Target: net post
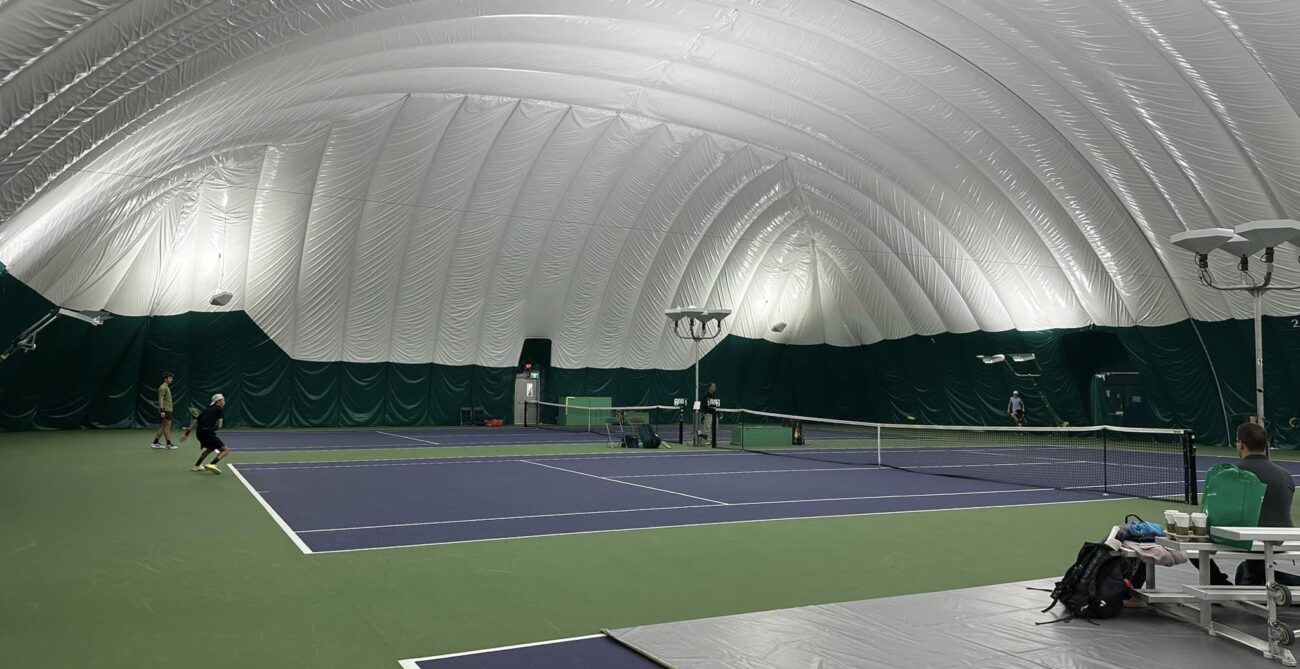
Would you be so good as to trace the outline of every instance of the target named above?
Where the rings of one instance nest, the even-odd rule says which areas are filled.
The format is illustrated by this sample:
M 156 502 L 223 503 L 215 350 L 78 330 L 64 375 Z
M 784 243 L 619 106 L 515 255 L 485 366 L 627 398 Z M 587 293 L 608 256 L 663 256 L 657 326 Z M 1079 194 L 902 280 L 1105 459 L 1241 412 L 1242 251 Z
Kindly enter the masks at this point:
M 1108 438 L 1109 432 L 1104 425 L 1102 428 L 1102 439 L 1103 489 L 1103 493 L 1109 496 L 1109 466 L 1108 462 L 1109 450 L 1108 446 L 1109 442 Z
M 1194 434 L 1189 430 L 1183 430 L 1183 446 L 1185 489 L 1184 494 L 1186 503 L 1193 505 L 1198 505 L 1198 493 L 1195 442 Z
M 716 411 L 709 415 L 709 420 L 711 421 L 710 440 L 712 448 L 717 448 L 718 417 L 718 415 Z
M 878 467 L 883 465 L 882 454 L 882 428 L 878 423 L 876 426 L 876 451 L 877 459 L 876 463 Z

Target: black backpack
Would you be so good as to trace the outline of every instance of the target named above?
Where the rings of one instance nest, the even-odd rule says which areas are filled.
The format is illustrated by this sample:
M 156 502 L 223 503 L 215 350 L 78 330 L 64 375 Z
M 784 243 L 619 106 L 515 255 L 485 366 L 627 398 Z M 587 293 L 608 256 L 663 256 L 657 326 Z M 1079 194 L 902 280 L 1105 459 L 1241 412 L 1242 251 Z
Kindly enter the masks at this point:
M 1059 603 L 1066 608 L 1066 616 L 1049 622 L 1059 622 L 1079 618 L 1090 620 L 1114 617 L 1122 611 L 1124 601 L 1131 596 L 1131 591 L 1145 582 L 1145 572 L 1138 558 L 1125 557 L 1105 544 L 1088 542 L 1083 544 L 1075 561 L 1051 592 L 1052 602 L 1043 612 L 1049 611 Z
M 642 448 L 652 449 L 659 448 L 662 444 L 662 440 L 653 430 L 648 424 L 642 424 L 636 427 L 637 434 L 640 439 Z

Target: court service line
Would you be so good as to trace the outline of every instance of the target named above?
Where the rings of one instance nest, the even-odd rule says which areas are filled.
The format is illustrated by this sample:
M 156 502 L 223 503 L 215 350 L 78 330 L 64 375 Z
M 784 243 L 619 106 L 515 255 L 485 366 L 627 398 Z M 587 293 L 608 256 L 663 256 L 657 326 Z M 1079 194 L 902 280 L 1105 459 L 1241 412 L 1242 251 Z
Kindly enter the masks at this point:
M 228 467 L 268 513 L 277 524 L 298 548 L 302 552 L 309 555 L 313 552 L 263 497 L 244 477 L 233 464 Z
M 462 524 L 596 515 L 717 508 L 717 504 L 701 505 L 691 505 L 571 512 L 433 521 L 334 528 L 325 528 L 297 531 L 301 534 L 371 530 L 408 527 Z M 916 498 L 1046 492 L 1058 491 L 1052 488 L 1019 488 L 1006 490 L 968 491 L 946 492 L 824 498 L 784 500 L 768 500 L 722 504 L 735 507 L 811 503 L 857 501 L 887 499 Z
M 1130 468 L 1166 470 L 1170 467 L 1119 461 L 1111 462 L 1093 459 L 1086 460 L 1055 458 L 1038 455 L 1028 455 L 1021 452 L 1013 451 L 1006 453 L 1002 453 L 991 450 L 972 450 L 968 452 L 1011 458 L 1010 464 L 1022 464 L 1014 459 L 1019 456 L 1025 459 L 1042 460 L 1046 464 L 1081 464 L 1081 463 Z M 1157 457 L 1176 457 L 1181 459 L 1182 453 L 1149 453 Z
M 545 464 L 529 460 L 519 460 L 521 462 L 578 475 L 594 478 L 602 480 L 664 493 L 676 495 L 708 502 L 719 505 L 728 505 L 725 502 L 679 492 L 638 484 L 597 475 Z
M 612 475 L 608 478 L 617 479 L 667 477 L 700 476 L 734 475 L 739 474 L 759 474 L 805 472 L 842 472 L 868 470 L 881 470 L 880 466 L 873 465 L 869 466 L 844 466 L 824 468 L 809 467 L 805 468 L 757 470 L 706 472 L 668 473 L 652 474 Z
M 381 435 L 411 440 L 428 445 L 439 445 L 439 443 L 437 442 L 399 434 L 380 431 L 376 431 L 376 433 Z

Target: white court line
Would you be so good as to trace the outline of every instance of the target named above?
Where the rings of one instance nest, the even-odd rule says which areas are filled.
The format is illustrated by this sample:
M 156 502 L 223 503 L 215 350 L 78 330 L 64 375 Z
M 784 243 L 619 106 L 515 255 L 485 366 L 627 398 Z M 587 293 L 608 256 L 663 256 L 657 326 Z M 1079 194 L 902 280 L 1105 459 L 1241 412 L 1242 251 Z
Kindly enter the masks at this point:
M 1005 457 L 1022 456 L 1028 459 L 1041 460 L 1056 464 L 1092 464 L 1120 468 L 1134 468 L 1166 470 L 1170 467 L 1154 465 L 1148 465 L 1126 462 L 1122 460 L 1117 461 L 1085 460 L 1054 458 L 1039 455 L 1039 456 L 1026 455 L 1022 452 L 1000 453 L 988 450 L 974 450 L 966 452 L 988 454 L 986 455 Z M 1173 457 L 1182 455 L 1171 452 L 1169 453 L 1157 453 L 1154 455 Z M 1010 462 L 1006 465 L 1017 465 L 1022 463 L 1016 462 Z
M 410 440 L 429 445 L 439 445 L 439 443 L 437 442 L 399 434 L 380 431 L 376 431 L 376 434 Z
M 1184 480 L 1179 480 L 1157 481 L 1146 481 L 1126 483 L 1109 483 L 1102 485 L 1064 486 L 1058 489 L 1065 490 L 1094 490 L 1103 492 L 1109 488 L 1136 487 L 1160 485 L 1184 484 Z M 1203 482 L 1198 479 L 1198 483 Z
M 447 525 L 516 520 L 580 516 L 664 511 L 690 509 L 705 509 L 718 508 L 718 504 L 698 505 L 688 505 L 574 512 L 449 520 L 334 528 L 324 528 L 300 531 L 300 534 L 372 530 L 405 527 Z M 1052 488 L 1020 488 L 1016 489 L 981 491 L 964 491 L 941 493 L 925 493 L 783 500 L 768 500 L 722 504 L 735 507 L 828 502 L 858 501 L 867 500 L 1002 494 L 1047 492 L 1056 490 Z
M 933 469 L 965 469 L 994 467 L 999 468 L 1044 466 L 1064 464 L 1099 464 L 1092 461 L 1082 460 L 1068 461 L 1033 463 L 1026 462 L 1006 463 L 957 464 L 941 465 L 913 465 L 909 464 L 899 465 L 891 465 L 885 462 L 885 466 L 894 467 L 910 471 L 915 471 Z
M 728 503 L 680 492 L 663 489 L 629 482 L 592 474 L 527 460 L 520 460 L 520 462 L 583 476 L 659 492 L 681 496 L 713 503 L 719 505 L 726 505 Z
M 291 540 L 305 555 L 314 553 L 291 528 L 265 499 L 250 484 L 238 470 L 234 464 L 229 466 L 230 471 L 237 477 Z
M 1010 453 L 1005 453 L 995 452 L 999 449 L 990 450 L 984 449 L 977 450 L 963 451 L 964 452 L 976 453 L 981 454 L 1000 457 L 1010 457 L 1014 455 L 1023 455 L 1023 453 L 1014 452 Z M 1026 455 L 1025 458 L 1030 459 L 1041 460 L 1055 462 L 1071 462 L 1075 460 L 1061 458 L 1053 458 L 1045 456 L 1032 456 Z
M 419 669 L 418 663 L 431 660 L 445 659 L 525 648 L 599 638 L 606 638 L 604 634 L 589 635 L 506 646 L 479 650 L 408 659 L 399 661 L 401 669 Z
M 342 468 L 376 466 L 396 466 L 517 462 L 526 459 L 537 461 L 569 461 L 636 458 L 691 457 L 743 456 L 752 457 L 754 453 L 742 452 L 715 453 L 706 452 L 696 453 L 597 455 L 585 455 L 581 453 L 569 455 L 562 454 L 549 456 L 544 455 L 506 454 L 475 456 L 448 456 L 425 458 L 387 458 L 329 461 L 324 461 L 317 463 L 304 463 L 300 461 L 260 463 L 246 463 L 246 467 L 255 468 L 261 471 L 274 471 L 292 469 L 311 469 Z
M 766 518 L 736 521 L 727 521 L 613 529 L 522 535 L 466 540 L 393 545 L 359 548 L 316 551 L 315 554 L 326 554 L 437 546 L 533 538 L 539 538 L 646 530 L 653 530 L 767 522 L 874 516 L 950 511 L 973 511 L 987 509 L 1009 508 L 1084 503 L 1099 503 L 1121 501 L 1132 501 L 1127 497 L 1016 504 L 992 505 L 977 507 L 955 507 L 935 509 L 918 509 L 894 511 L 822 515 L 795 517 Z
M 812 468 L 756 470 L 734 471 L 674 473 L 621 475 L 612 475 L 608 478 L 617 479 L 667 477 L 732 475 L 737 474 L 758 474 L 804 472 L 840 472 L 870 470 L 881 470 L 885 468 L 873 465 L 865 467 L 844 466 L 825 468 Z
M 422 447 L 404 442 L 387 442 L 379 444 L 351 444 L 328 446 L 283 446 L 269 445 L 245 446 L 241 448 L 241 452 L 294 452 L 305 451 L 309 452 L 328 451 L 372 450 L 391 449 L 418 449 Z M 596 440 L 586 441 L 558 440 L 546 441 L 529 440 L 525 441 L 493 441 L 489 443 L 464 441 L 426 442 L 444 448 L 489 448 L 511 446 L 549 446 L 564 445 L 587 446 L 602 446 L 605 442 Z

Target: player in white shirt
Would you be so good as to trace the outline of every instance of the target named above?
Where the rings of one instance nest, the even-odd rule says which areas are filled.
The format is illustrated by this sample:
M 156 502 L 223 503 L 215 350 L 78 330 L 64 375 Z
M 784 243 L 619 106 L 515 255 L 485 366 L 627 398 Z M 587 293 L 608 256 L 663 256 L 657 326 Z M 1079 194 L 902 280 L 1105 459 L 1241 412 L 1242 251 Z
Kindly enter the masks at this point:
M 1025 414 L 1025 404 L 1023 399 L 1020 395 L 1018 391 L 1013 391 L 1008 404 L 1008 412 L 1012 417 L 1014 422 L 1017 427 L 1023 426 Z

